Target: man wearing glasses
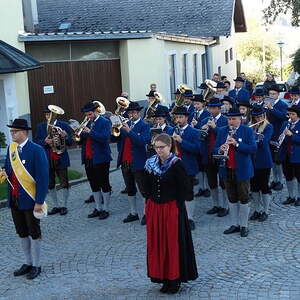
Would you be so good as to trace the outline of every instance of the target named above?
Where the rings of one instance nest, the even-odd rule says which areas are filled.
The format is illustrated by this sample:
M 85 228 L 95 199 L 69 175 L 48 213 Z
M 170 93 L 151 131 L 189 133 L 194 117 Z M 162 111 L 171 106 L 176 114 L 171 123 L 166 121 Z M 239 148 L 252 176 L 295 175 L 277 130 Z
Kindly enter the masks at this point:
M 5 172 L 3 169 L 0 175 L 2 183 L 5 179 L 9 182 L 8 189 L 8 203 L 11 210 L 13 221 L 16 229 L 16 233 L 19 235 L 23 251 L 27 262 L 14 272 L 14 276 L 21 276 L 27 274 L 27 279 L 35 279 L 41 272 L 40 260 L 41 238 L 40 219 L 47 214 L 44 203 L 48 190 L 48 178 L 49 174 L 47 157 L 42 147 L 28 140 L 28 131 L 32 129 L 28 125 L 26 120 L 22 119 L 15 119 L 11 125 L 6 125 L 9 127 L 13 142 L 9 147 L 6 158 L 5 165 Z

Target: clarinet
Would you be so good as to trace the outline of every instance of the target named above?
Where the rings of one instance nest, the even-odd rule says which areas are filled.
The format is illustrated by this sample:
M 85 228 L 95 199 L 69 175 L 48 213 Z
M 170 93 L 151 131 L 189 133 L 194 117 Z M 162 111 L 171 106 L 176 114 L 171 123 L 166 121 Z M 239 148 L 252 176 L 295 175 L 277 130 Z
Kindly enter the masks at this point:
M 292 126 L 292 124 L 289 120 L 288 123 L 284 130 L 283 131 L 280 135 L 276 143 L 276 141 L 270 141 L 270 144 L 274 146 L 275 146 L 275 150 L 273 151 L 278 152 L 279 152 L 279 150 L 281 146 L 285 139 L 286 135 L 286 130 L 290 130 Z

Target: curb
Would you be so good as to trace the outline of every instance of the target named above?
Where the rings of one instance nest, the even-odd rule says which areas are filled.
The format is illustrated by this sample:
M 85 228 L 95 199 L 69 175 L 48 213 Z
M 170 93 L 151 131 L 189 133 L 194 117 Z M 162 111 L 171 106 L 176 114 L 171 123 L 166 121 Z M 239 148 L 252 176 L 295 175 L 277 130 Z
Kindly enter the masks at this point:
M 82 177 L 82 178 L 70 181 L 69 184 L 71 186 L 69 187 L 74 186 L 78 184 L 84 183 L 84 182 L 88 181 L 87 177 Z M 0 209 L 3 208 L 7 207 L 7 199 L 3 199 L 5 200 L 0 200 Z M 118 170 L 120 168 L 113 168 L 115 169 L 110 169 L 109 173 L 112 173 Z M 60 184 L 55 185 L 57 186 L 57 190 L 59 190 L 62 188 L 58 185 Z

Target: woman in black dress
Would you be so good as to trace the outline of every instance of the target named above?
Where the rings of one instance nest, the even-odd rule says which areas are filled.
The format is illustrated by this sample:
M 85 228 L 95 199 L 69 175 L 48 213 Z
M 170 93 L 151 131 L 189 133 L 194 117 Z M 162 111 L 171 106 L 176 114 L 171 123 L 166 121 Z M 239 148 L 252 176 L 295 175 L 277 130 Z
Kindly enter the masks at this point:
M 147 160 L 145 166 L 146 173 L 145 180 L 145 186 L 147 198 L 146 208 L 147 228 L 147 255 L 148 277 L 150 277 L 152 282 L 163 283 L 163 287 L 159 290 L 163 293 L 178 293 L 181 282 L 186 282 L 189 280 L 195 280 L 198 276 L 191 233 L 187 216 L 185 205 L 186 196 L 188 192 L 187 188 L 189 184 L 188 176 L 180 159 L 173 154 L 174 146 L 172 137 L 166 134 L 159 134 L 154 141 L 154 147 L 157 154 Z

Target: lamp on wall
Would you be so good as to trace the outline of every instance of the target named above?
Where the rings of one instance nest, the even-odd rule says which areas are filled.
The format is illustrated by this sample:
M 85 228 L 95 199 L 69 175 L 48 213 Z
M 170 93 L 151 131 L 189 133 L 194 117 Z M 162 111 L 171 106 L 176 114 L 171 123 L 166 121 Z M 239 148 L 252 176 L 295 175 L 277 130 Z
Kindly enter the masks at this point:
M 282 57 L 282 49 L 285 43 L 282 41 L 280 41 L 276 44 L 279 46 L 280 52 L 280 67 L 281 81 L 283 81 L 283 72 Z

